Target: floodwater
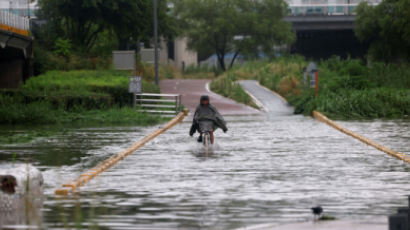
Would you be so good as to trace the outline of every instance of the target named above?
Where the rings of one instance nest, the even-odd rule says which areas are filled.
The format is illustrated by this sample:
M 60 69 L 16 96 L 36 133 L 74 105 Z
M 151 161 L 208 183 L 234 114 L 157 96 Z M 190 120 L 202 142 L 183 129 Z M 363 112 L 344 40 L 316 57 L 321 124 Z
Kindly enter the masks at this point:
M 322 204 L 326 214 L 345 220 L 366 219 L 372 220 L 395 212 L 395 207 L 406 205 L 410 187 L 410 166 L 310 118 L 291 114 L 291 108 L 278 101 L 269 105 L 275 99 L 260 90 L 261 95 L 254 94 L 270 110 L 267 115 L 255 116 L 227 117 L 229 128 L 228 133 L 217 132 L 213 155 L 205 156 L 201 145 L 187 135 L 191 123 L 187 120 L 154 140 L 84 186 L 77 195 L 64 198 L 54 196 L 54 189 L 107 158 L 129 146 L 143 136 L 156 128 L 125 127 L 69 128 L 63 133 L 51 137 L 38 139 L 29 144 L 6 145 L 0 146 L 0 163 L 10 162 L 16 152 L 16 161 L 24 162 L 29 161 L 42 170 L 45 182 L 44 207 L 38 211 L 42 217 L 42 228 L 53 229 L 83 228 L 116 229 L 231 229 L 265 223 L 281 224 L 313 220 L 309 207 Z M 410 121 L 381 121 L 340 122 L 345 126 L 395 150 L 410 153 Z M 246 88 L 250 91 L 259 89 L 249 81 Z

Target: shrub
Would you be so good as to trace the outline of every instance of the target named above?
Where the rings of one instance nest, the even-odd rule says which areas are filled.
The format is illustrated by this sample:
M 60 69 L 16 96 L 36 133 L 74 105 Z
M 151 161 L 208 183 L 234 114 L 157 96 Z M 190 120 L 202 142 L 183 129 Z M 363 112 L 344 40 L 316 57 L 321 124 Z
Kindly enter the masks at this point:
M 79 119 L 72 114 L 82 114 L 86 111 L 93 110 L 98 110 L 105 111 L 114 108 L 121 109 L 132 105 L 132 97 L 128 90 L 128 79 L 129 73 L 122 71 L 100 71 L 83 70 L 79 71 L 50 71 L 45 74 L 31 78 L 18 91 L 2 91 L 0 95 L 0 124 L 7 124 L 30 123 L 52 123 L 63 122 L 67 119 Z M 143 86 L 144 92 L 155 93 L 159 93 L 159 87 L 146 81 L 143 81 Z M 66 118 L 67 113 L 75 117 Z
M 246 79 L 255 79 L 268 88 L 278 92 L 286 98 L 295 107 L 295 113 L 310 115 L 313 110 L 318 110 L 333 118 L 346 119 L 371 118 L 402 118 L 410 116 L 410 66 L 402 64 L 400 65 L 376 63 L 366 66 L 359 60 L 349 59 L 345 60 L 335 57 L 320 62 L 318 66 L 319 70 L 319 96 L 315 98 L 315 90 L 302 84 L 303 68 L 307 64 L 302 58 L 283 58 L 270 63 L 264 62 L 249 63 L 230 71 L 219 79 L 215 80 L 211 86 L 214 86 L 213 90 L 223 95 L 239 100 L 244 100 L 232 95 L 234 84 L 237 80 Z
M 79 54 L 71 53 L 68 41 L 63 39 L 59 39 L 56 41 L 54 53 L 49 51 L 40 46 L 36 45 L 34 47 L 34 75 L 40 75 L 45 73 L 49 71 L 58 70 L 65 70 L 63 71 L 86 69 L 91 70 L 102 69 L 106 70 L 112 68 L 111 59 L 109 56 L 89 57 Z
M 54 53 L 61 56 L 68 57 L 71 53 L 71 45 L 70 41 L 66 39 L 58 38 L 55 42 Z
M 233 99 L 241 103 L 257 108 L 257 106 L 253 101 L 252 99 L 239 84 L 240 83 L 235 82 L 238 80 L 234 74 L 228 74 L 223 77 L 219 78 L 211 83 L 211 90 L 226 97 Z

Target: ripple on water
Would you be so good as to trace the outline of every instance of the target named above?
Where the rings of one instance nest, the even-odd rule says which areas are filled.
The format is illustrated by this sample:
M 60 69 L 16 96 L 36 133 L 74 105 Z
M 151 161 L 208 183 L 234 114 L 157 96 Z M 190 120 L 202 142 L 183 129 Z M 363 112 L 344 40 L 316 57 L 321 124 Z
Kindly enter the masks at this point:
M 77 222 L 85 227 L 97 225 L 109 229 L 163 229 L 167 228 L 192 229 L 232 229 L 253 224 L 268 223 L 286 223 L 311 219 L 310 206 L 321 204 L 327 213 L 341 219 L 364 219 L 387 215 L 396 207 L 404 204 L 410 188 L 409 166 L 308 117 L 290 115 L 273 118 L 264 116 L 252 117 L 228 117 L 230 131 L 226 134 L 218 131 L 216 135 L 216 145 L 211 156 L 204 156 L 202 146 L 188 136 L 190 122 L 185 122 L 173 128 L 98 177 L 82 188 L 78 195 L 65 199 L 57 199 L 53 194 L 53 190 L 62 183 L 74 178 L 100 161 L 122 150 L 155 128 L 116 127 L 69 130 L 64 134 L 28 144 L 2 148 L 1 154 L 8 157 L 15 151 L 22 149 L 21 158 L 29 156 L 43 171 L 46 183 L 43 222 L 50 229 L 73 225 Z M 409 153 L 409 134 L 410 123 L 406 121 L 374 121 L 370 122 L 340 122 L 345 126 L 396 150 Z M 55 157 L 70 161 L 58 161 Z

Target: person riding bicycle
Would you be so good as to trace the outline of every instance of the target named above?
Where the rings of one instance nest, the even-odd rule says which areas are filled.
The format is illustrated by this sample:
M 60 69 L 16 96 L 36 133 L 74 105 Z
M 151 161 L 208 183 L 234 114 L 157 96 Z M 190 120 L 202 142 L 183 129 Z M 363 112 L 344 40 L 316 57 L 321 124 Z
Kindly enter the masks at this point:
M 224 132 L 228 131 L 225 120 L 224 119 L 214 106 L 211 106 L 209 96 L 203 95 L 200 99 L 200 105 L 196 109 L 194 116 L 193 121 L 190 132 L 191 137 L 197 130 L 200 134 L 197 142 L 202 142 L 202 134 L 205 132 L 209 132 L 212 145 L 214 142 L 214 137 L 213 133 L 217 128 L 221 128 Z

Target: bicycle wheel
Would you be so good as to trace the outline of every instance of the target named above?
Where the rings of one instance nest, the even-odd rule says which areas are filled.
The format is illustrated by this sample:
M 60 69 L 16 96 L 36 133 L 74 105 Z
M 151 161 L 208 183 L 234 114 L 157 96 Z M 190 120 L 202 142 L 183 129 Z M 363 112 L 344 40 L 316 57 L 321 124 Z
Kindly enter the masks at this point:
M 206 152 L 209 148 L 210 144 L 210 137 L 209 133 L 205 133 L 204 136 L 203 142 Z

